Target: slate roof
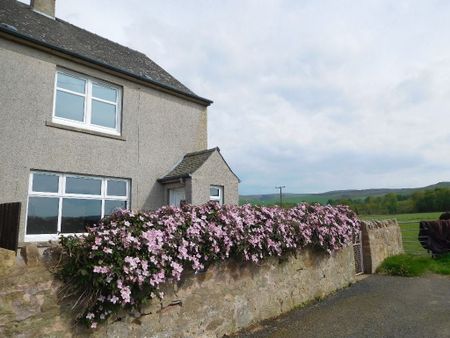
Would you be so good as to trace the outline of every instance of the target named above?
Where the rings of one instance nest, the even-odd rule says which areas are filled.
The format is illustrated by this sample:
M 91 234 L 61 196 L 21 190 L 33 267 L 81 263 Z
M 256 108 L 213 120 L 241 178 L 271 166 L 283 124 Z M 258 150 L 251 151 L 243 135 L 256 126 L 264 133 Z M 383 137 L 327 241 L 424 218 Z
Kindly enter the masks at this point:
M 183 178 L 187 178 L 197 170 L 208 160 L 212 153 L 217 151 L 228 168 L 235 177 L 240 181 L 239 177 L 233 172 L 221 154 L 219 146 L 214 148 L 201 151 L 193 152 L 186 154 L 180 162 L 167 174 L 163 177 L 157 180 L 161 183 L 171 182 Z
M 209 149 L 201 151 L 189 153 L 185 155 L 181 161 L 167 174 L 163 177 L 157 180 L 162 183 L 188 177 L 203 165 L 213 152 L 218 151 L 220 152 L 220 150 L 217 146 L 216 148 Z
M 144 54 L 126 47 L 80 28 L 58 18 L 53 19 L 35 12 L 27 5 L 14 0 L 0 0 L 0 31 L 76 57 L 108 68 L 158 86 L 196 99 L 207 105 L 212 104 L 210 100 L 198 96 Z

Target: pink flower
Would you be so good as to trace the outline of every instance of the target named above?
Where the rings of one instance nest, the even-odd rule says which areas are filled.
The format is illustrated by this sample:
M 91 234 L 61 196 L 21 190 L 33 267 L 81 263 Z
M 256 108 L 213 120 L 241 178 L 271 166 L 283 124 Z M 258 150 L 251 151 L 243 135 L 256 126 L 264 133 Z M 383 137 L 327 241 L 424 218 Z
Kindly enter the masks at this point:
M 94 266 L 93 272 L 95 273 L 106 274 L 110 272 L 110 269 L 108 267 L 102 266 Z
M 214 261 L 227 259 L 230 255 L 235 254 L 247 261 L 258 263 L 266 257 L 282 255 L 312 245 L 330 253 L 350 244 L 354 233 L 359 230 L 360 224 L 356 216 L 348 207 L 342 206 L 338 207 L 304 204 L 288 209 L 276 207 L 263 207 L 247 205 L 239 206 L 221 206 L 217 203 L 209 203 L 199 206 L 184 206 L 180 208 L 168 206 L 150 212 L 133 212 L 125 210 L 119 210 L 90 228 L 86 238 L 87 258 L 92 262 L 94 278 L 98 278 L 102 296 L 98 297 L 97 302 L 86 315 L 91 322 L 94 314 L 103 320 L 111 313 L 103 308 L 105 301 L 122 306 L 139 303 L 140 299 L 130 290 L 146 290 L 153 297 L 157 294 L 159 286 L 169 280 L 180 280 L 184 267 L 189 266 L 197 272 Z M 118 261 L 124 262 L 122 266 L 116 266 Z
M 130 297 L 131 293 L 131 291 L 129 287 L 128 286 L 124 286 L 120 291 L 120 293 L 124 303 L 130 303 L 131 301 Z

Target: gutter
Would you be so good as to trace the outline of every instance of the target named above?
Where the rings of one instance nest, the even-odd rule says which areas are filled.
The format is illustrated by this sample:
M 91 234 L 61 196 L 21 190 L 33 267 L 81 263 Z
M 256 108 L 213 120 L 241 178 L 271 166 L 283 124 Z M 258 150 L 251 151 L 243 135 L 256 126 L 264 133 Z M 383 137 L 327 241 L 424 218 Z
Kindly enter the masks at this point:
M 153 87 L 157 87 L 165 91 L 180 97 L 183 97 L 207 107 L 213 103 L 211 100 L 192 94 L 187 93 L 160 82 L 143 77 L 130 72 L 110 65 L 102 62 L 62 48 L 39 40 L 24 34 L 18 32 L 6 25 L 0 24 L 0 32 L 5 33 L 16 38 L 26 41 L 26 42 L 40 46 L 68 56 L 76 58 L 95 65 L 127 76 L 137 80 L 145 82 Z
M 182 174 L 180 175 L 172 176 L 168 177 L 164 177 L 157 179 L 157 183 L 158 182 L 162 184 L 172 183 L 179 182 L 183 183 L 185 179 L 192 178 L 192 175 L 190 174 Z

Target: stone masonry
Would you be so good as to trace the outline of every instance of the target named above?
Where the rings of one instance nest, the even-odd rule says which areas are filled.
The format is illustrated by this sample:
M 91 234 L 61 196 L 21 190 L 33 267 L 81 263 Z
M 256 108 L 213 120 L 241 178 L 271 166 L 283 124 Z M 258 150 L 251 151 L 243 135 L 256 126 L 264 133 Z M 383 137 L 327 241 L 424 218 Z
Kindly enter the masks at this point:
M 16 266 L 3 269 L 0 276 L 0 336 L 29 337 L 76 337 L 80 336 L 103 337 L 221 337 L 226 334 L 230 334 L 259 321 L 276 316 L 314 299 L 323 297 L 336 290 L 347 286 L 355 280 L 353 251 L 350 246 L 330 256 L 326 253 L 308 249 L 288 257 L 267 259 L 260 264 L 240 263 L 232 261 L 218 263 L 212 266 L 204 273 L 187 273 L 177 285 L 167 285 L 165 291 L 166 295 L 162 302 L 154 300 L 139 312 L 121 314 L 100 325 L 96 330 L 88 330 L 72 324 L 69 304 L 60 304 L 57 300 L 57 291 L 59 284 L 42 264 Z
M 366 221 L 362 222 L 363 261 L 365 273 L 374 273 L 383 261 L 386 258 L 395 255 L 403 253 L 403 248 L 401 230 L 399 225 L 396 220 L 386 220 L 380 221 L 375 220 L 371 221 Z

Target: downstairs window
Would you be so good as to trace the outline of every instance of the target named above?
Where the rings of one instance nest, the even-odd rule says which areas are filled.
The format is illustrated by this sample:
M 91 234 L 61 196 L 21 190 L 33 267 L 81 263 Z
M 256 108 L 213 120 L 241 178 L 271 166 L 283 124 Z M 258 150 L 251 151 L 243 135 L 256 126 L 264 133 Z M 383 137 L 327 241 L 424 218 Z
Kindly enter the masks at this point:
M 111 214 L 115 209 L 120 208 L 124 209 L 129 207 L 129 181 L 124 179 L 84 176 L 77 175 L 35 171 L 31 173 L 29 185 L 25 241 L 45 241 L 58 238 L 58 234 L 67 234 L 84 233 L 86 228 L 95 224 L 103 217 Z

